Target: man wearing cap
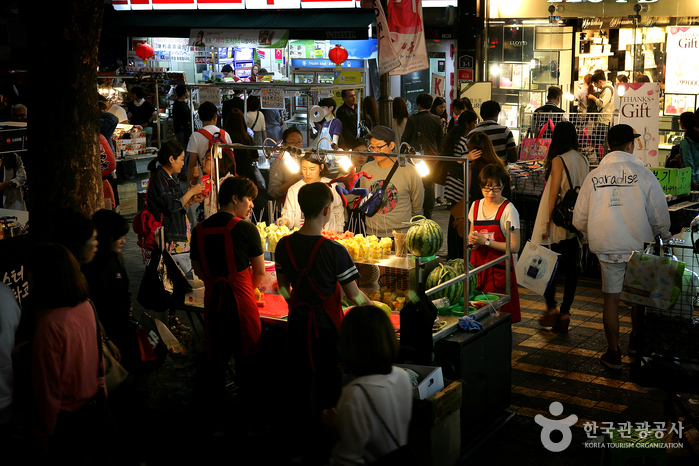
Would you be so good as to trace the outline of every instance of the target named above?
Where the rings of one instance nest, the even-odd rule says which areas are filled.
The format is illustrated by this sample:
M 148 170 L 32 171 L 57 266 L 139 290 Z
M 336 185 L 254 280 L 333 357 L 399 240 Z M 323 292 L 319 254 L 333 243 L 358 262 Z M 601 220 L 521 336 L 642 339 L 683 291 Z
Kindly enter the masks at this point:
M 400 232 L 406 232 L 410 225 L 404 224 L 422 210 L 423 198 L 423 184 L 417 169 L 412 164 L 408 164 L 404 167 L 397 166 L 392 176 L 390 175 L 396 161 L 396 133 L 390 128 L 383 126 L 375 126 L 369 134 L 370 142 L 369 151 L 374 152 L 374 161 L 366 163 L 361 169 L 370 177 L 374 177 L 370 180 L 363 176 L 360 180 L 360 187 L 368 189 L 373 192 L 380 188 L 384 180 L 390 177 L 385 190 L 380 210 L 372 217 L 366 217 L 366 235 L 374 235 L 382 237 L 391 237 L 393 230 Z
M 588 239 L 591 251 L 598 256 L 602 273 L 603 309 L 603 323 L 609 347 L 600 362 L 611 369 L 621 369 L 621 353 L 619 345 L 619 330 L 618 309 L 627 262 L 633 250 L 642 250 L 645 242 L 651 242 L 659 233 L 665 241 L 671 238 L 668 206 L 660 184 L 651 171 L 647 169 L 639 158 L 633 155 L 635 137 L 639 137 L 629 125 L 621 124 L 612 127 L 608 132 L 608 144 L 611 151 L 601 161 L 598 168 L 590 172 L 582 184 L 574 211 L 573 223 Z M 628 351 L 631 355 L 635 354 L 635 306 L 632 310 L 632 329 Z

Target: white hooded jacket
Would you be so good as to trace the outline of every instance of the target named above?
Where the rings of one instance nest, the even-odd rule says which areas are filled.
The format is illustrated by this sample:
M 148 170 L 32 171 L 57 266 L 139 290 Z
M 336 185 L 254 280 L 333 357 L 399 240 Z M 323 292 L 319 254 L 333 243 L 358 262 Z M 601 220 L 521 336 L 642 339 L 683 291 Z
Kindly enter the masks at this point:
M 574 210 L 573 223 L 588 238 L 591 251 L 596 254 L 625 256 L 625 262 L 634 250 L 642 250 L 644 243 L 653 241 L 655 235 L 660 234 L 664 240 L 669 240 L 671 236 L 669 229 L 670 221 L 667 203 L 660 184 L 651 171 L 645 167 L 637 156 L 623 151 L 614 151 L 605 156 L 597 169 L 590 172 L 582 184 Z

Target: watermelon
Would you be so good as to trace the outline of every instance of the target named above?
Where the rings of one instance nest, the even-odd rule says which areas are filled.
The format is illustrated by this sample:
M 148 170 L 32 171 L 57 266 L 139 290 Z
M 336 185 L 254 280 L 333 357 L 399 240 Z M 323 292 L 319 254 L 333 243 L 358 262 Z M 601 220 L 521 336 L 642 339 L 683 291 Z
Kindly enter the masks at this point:
M 453 267 L 457 273 L 457 276 L 465 273 L 464 266 L 464 259 L 458 258 L 447 261 L 447 265 Z M 478 283 L 478 275 L 472 275 L 469 279 L 469 290 L 471 298 L 475 294 Z M 469 263 L 469 270 L 475 269 L 475 266 Z
M 426 283 L 426 289 L 428 290 L 441 284 L 458 276 L 458 275 L 455 269 L 448 265 L 440 264 L 439 266 L 432 270 L 428 276 Z M 450 304 L 458 303 L 464 292 L 463 287 L 463 282 L 459 282 L 459 283 L 452 285 L 441 291 L 430 296 L 430 299 L 435 300 L 444 297 L 448 298 Z
M 406 245 L 411 254 L 418 257 L 426 257 L 434 255 L 438 252 L 442 245 L 443 241 L 443 233 L 439 224 L 422 216 L 417 216 L 410 219 L 412 225 L 406 233 Z

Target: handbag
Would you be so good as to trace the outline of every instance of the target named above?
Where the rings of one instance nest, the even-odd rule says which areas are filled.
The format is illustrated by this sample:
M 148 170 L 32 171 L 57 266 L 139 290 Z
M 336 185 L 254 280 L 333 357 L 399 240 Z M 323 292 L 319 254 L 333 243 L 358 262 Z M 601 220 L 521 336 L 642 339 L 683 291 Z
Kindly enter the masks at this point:
M 103 374 L 107 390 L 110 392 L 114 390 L 128 377 L 128 373 L 112 354 L 101 335 L 99 328 L 99 320 L 95 306 L 91 299 L 90 301 L 98 328 L 98 344 L 104 366 L 103 367 Z
M 158 312 L 167 311 L 176 304 L 184 302 L 184 295 L 191 291 L 191 286 L 180 268 L 167 250 L 156 248 L 152 253 L 141 282 L 136 300 L 146 309 Z
M 551 219 L 555 225 L 561 227 L 582 237 L 582 233 L 573 225 L 573 215 L 576 202 L 579 194 L 580 186 L 573 187 L 573 184 L 569 172 L 565 163 L 562 158 L 561 158 L 570 188 L 566 193 L 563 198 L 558 201 L 553 210 L 551 215 Z
M 359 387 L 364 393 L 374 414 L 393 441 L 397 448 L 381 457 L 377 460 L 371 463 L 372 465 L 383 466 L 403 465 L 408 466 L 418 465 L 419 463 L 416 457 L 408 445 L 401 445 L 378 412 L 374 403 L 364 386 L 360 384 L 355 384 L 355 386 Z
M 373 217 L 383 207 L 385 203 L 384 199 L 387 188 L 394 174 L 398 167 L 398 162 L 396 161 L 391 169 L 387 178 L 383 180 L 379 188 L 373 191 L 363 198 L 355 208 L 369 217 Z
M 556 270 L 560 260 L 561 255 L 539 244 L 535 244 L 528 240 L 517 262 L 515 269 L 515 273 L 518 285 L 525 287 L 534 292 L 543 296 L 545 292 L 554 280 Z
M 526 137 L 522 142 L 520 148 L 520 161 L 545 159 L 551 142 L 551 138 L 543 138 L 544 133 L 549 126 L 553 133 L 555 125 L 550 117 L 547 122 L 542 127 L 537 138 Z
M 669 310 L 673 308 L 681 292 L 686 264 L 672 257 L 658 256 L 648 253 L 649 248 L 642 252 L 634 251 L 626 265 L 626 272 L 621 294 L 621 301 L 630 305 L 641 305 L 664 310 Z

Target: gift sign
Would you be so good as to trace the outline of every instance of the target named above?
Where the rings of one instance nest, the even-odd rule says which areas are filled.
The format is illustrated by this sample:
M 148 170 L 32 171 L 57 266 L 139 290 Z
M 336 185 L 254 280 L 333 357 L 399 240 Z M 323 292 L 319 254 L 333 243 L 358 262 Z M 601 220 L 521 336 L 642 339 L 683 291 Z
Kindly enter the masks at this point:
M 619 110 L 619 119 L 618 124 L 626 124 L 632 127 L 636 133 L 641 135 L 634 140 L 634 154 L 640 158 L 646 166 L 659 166 L 658 155 L 659 113 L 659 102 L 660 90 L 659 83 L 621 83 L 616 86 L 614 108 Z
M 667 36 L 667 69 L 665 74 L 666 84 L 666 92 L 678 94 L 699 94 L 699 27 L 670 27 Z

